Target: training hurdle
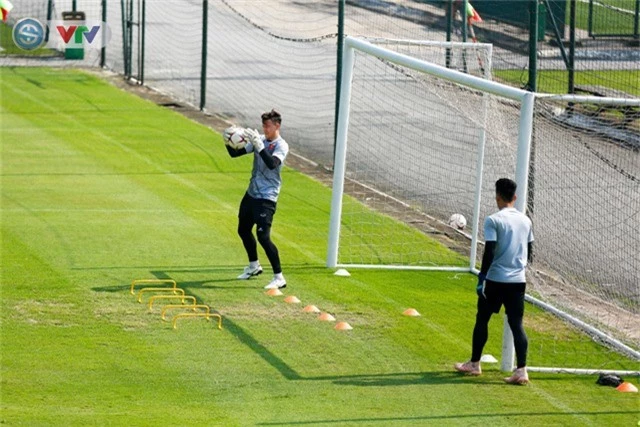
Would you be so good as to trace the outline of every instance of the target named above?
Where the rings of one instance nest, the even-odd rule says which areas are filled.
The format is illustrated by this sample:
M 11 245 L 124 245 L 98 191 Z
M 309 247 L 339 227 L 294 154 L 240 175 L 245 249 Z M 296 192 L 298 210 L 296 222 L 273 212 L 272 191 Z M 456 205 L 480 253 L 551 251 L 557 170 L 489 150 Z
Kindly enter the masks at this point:
M 177 289 L 177 284 L 175 280 L 169 279 L 137 279 L 132 281 L 130 291 L 131 295 L 135 295 L 134 289 L 136 284 L 171 284 L 173 285 L 173 289 Z
M 142 302 L 143 293 L 148 292 L 171 292 L 174 294 L 179 294 L 183 296 L 185 295 L 185 291 L 183 289 L 179 288 L 143 288 L 138 292 L 138 296 L 137 300 L 139 303 L 143 303 Z
M 219 314 L 213 313 L 179 313 L 173 317 L 172 323 L 174 329 L 177 329 L 177 320 L 180 318 L 184 318 L 205 317 L 208 321 L 210 317 L 218 317 L 218 329 L 221 330 L 222 328 L 222 318 Z
M 194 296 L 184 295 L 155 295 L 150 298 L 148 306 L 150 311 L 151 311 L 153 307 L 153 303 L 157 300 L 164 299 L 180 299 L 183 304 L 185 300 L 193 301 L 191 305 L 196 305 L 196 299 Z
M 189 305 L 179 304 L 181 305 L 175 304 L 170 304 L 164 306 L 161 313 L 162 320 L 167 320 L 165 316 L 165 315 L 168 310 L 180 308 L 181 309 L 191 309 L 195 312 L 198 308 L 205 309 L 206 313 L 210 313 L 210 307 L 207 305 L 201 304 Z

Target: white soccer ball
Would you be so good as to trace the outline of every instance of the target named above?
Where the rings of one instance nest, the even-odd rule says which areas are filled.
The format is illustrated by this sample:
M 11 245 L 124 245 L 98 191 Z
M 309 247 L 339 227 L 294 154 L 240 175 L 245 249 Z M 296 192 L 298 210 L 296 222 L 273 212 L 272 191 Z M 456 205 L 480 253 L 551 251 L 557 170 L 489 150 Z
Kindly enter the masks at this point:
M 224 130 L 223 136 L 225 144 L 233 149 L 237 150 L 242 148 L 246 145 L 247 141 L 244 134 L 245 129 L 240 127 L 233 126 L 228 128 Z
M 467 221 L 465 217 L 461 214 L 456 213 L 456 214 L 451 215 L 450 219 L 449 220 L 449 224 L 450 226 L 459 230 L 463 230 L 466 226 L 467 225 Z

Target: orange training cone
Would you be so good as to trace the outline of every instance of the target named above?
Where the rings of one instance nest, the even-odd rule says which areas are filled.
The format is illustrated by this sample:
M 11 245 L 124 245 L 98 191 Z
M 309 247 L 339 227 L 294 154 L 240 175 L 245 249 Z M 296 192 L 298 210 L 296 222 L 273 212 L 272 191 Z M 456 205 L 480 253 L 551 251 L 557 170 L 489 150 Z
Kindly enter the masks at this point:
M 408 308 L 410 309 L 406 309 L 403 313 L 403 315 L 408 316 L 416 317 L 420 316 L 420 313 L 416 310 L 412 308 Z
M 284 294 L 279 290 L 280 289 L 275 288 L 267 291 L 266 294 L 270 296 L 280 296 Z
M 629 382 L 624 382 L 615 389 L 621 392 L 638 392 L 638 388 L 633 384 Z
M 322 321 L 334 321 L 336 320 L 335 317 L 328 313 L 324 312 L 319 315 L 318 319 Z
M 304 307 L 303 311 L 307 313 L 318 313 L 321 311 L 314 305 L 308 305 Z
M 293 304 L 302 302 L 295 296 L 289 296 L 284 299 L 284 301 L 287 303 Z
M 335 325 L 334 329 L 339 330 L 352 330 L 353 328 L 346 322 L 339 322 Z

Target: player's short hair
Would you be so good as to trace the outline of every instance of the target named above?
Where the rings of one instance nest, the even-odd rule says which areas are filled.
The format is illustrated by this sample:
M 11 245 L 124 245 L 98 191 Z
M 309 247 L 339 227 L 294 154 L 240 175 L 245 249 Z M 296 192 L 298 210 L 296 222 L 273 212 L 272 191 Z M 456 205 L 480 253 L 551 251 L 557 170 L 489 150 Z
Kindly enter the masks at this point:
M 281 114 L 273 108 L 271 111 L 263 113 L 261 117 L 263 123 L 269 120 L 270 120 L 274 123 L 281 124 L 282 120 Z
M 496 181 L 495 186 L 496 190 L 496 194 L 500 196 L 505 202 L 510 202 L 514 200 L 515 195 L 517 187 L 516 182 L 510 179 L 506 178 L 501 178 Z

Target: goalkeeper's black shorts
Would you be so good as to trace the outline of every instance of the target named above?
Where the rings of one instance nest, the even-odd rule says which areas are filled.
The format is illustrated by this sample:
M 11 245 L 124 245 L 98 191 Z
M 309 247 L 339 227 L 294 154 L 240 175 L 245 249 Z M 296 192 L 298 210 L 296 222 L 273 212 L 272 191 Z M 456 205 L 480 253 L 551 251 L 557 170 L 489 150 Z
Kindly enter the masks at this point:
M 241 202 L 238 216 L 240 223 L 251 227 L 255 224 L 266 229 L 270 228 L 276 211 L 276 203 L 272 201 L 264 199 L 256 199 L 245 193 L 245 194 Z
M 486 312 L 498 313 L 504 304 L 506 315 L 511 316 L 522 317 L 524 313 L 524 307 L 526 283 L 510 283 L 496 282 L 486 279 L 484 293 L 486 298 L 478 297 L 478 312 Z

